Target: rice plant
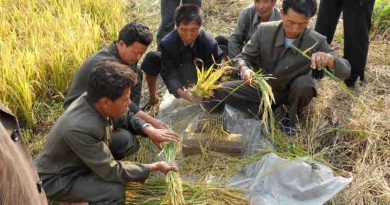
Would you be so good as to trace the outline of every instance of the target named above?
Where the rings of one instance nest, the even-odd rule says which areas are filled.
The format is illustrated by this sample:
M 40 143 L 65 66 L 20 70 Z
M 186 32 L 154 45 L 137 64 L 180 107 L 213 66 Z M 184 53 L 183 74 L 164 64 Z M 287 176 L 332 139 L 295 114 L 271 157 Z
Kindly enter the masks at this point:
M 125 6 L 118 0 L 111 1 L 103 0 L 71 0 L 67 1 L 45 0 L 28 1 L 24 0 L 2 0 L 0 8 L 0 54 L 0 101 L 10 108 L 28 127 L 33 128 L 36 124 L 34 104 L 38 102 L 44 102 L 54 98 L 62 100 L 74 72 L 88 56 L 102 46 L 105 42 L 114 40 L 119 30 L 125 23 L 124 15 L 126 11 Z
M 223 85 L 222 84 L 218 82 L 223 75 L 227 70 L 231 69 L 233 68 L 226 63 L 223 63 L 215 69 L 214 68 L 215 64 L 211 65 L 207 70 L 203 67 L 201 68 L 197 68 L 197 82 L 189 91 L 192 95 L 198 98 L 208 98 L 212 96 L 213 94 L 213 90 L 219 88 Z

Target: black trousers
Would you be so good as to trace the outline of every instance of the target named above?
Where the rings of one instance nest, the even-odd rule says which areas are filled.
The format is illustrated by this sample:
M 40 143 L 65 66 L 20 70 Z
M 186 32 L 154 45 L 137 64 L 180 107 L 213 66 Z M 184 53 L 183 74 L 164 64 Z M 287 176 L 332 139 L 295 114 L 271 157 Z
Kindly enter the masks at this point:
M 225 55 L 226 56 L 228 56 L 228 38 L 224 36 L 220 35 L 218 36 L 216 36 L 215 39 L 217 41 L 218 45 Z
M 174 15 L 176 8 L 181 4 L 179 3 L 186 4 L 193 4 L 199 6 L 200 8 L 202 4 L 202 0 L 161 0 L 161 23 L 158 29 L 157 38 L 157 44 L 159 45 L 160 42 L 165 36 L 167 34 L 174 29 L 175 24 L 174 19 Z
M 344 58 L 348 60 L 351 65 L 351 76 L 345 81 L 348 86 L 353 86 L 359 77 L 361 81 L 363 81 L 368 51 L 369 41 L 369 32 L 371 25 L 371 20 L 372 12 L 375 0 L 322 0 L 320 4 L 318 16 L 315 28 L 316 31 L 326 36 L 329 44 L 332 42 L 336 28 L 341 12 L 343 13 L 344 33 Z M 321 75 L 318 71 L 313 73 L 313 77 L 320 78 Z
M 217 112 L 222 111 L 225 104 L 228 104 L 251 116 L 259 117 L 263 110 L 259 110 L 260 100 L 259 92 L 257 88 L 252 86 L 242 85 L 243 81 L 241 79 L 236 81 L 229 81 L 224 83 L 222 87 L 214 91 L 214 96 L 211 100 L 204 103 L 204 105 L 208 110 Z M 276 95 L 277 97 L 275 106 L 284 104 L 288 106 L 288 112 L 291 123 L 296 125 L 298 115 L 303 107 L 307 106 L 316 95 L 315 85 L 312 77 L 306 75 L 296 78 L 291 84 L 288 90 L 285 91 Z

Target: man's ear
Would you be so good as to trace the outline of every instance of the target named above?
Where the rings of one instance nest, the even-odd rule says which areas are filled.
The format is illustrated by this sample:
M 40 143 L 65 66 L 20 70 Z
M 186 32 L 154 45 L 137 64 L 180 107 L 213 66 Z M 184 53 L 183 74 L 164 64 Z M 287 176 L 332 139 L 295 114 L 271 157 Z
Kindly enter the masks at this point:
M 284 17 L 285 14 L 283 8 L 280 8 L 280 11 L 281 17 Z

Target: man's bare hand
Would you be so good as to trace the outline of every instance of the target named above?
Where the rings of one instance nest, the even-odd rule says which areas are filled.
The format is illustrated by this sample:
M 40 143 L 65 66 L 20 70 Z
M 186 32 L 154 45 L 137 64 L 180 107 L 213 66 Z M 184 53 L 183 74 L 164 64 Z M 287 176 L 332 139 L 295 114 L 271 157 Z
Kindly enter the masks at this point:
M 242 68 L 240 72 L 241 78 L 246 85 L 251 85 L 252 83 L 252 79 L 254 72 L 252 69 L 246 68 Z
M 177 142 L 181 140 L 180 136 L 173 132 L 167 129 L 159 129 L 155 128 L 152 126 L 148 126 L 144 128 L 143 128 L 146 135 L 150 136 L 149 137 L 156 146 L 160 149 L 162 149 L 162 143 L 165 142 L 171 141 L 172 142 Z
M 323 68 L 329 67 L 330 68 L 334 68 L 335 66 L 334 57 L 330 54 L 322 52 L 316 52 L 318 53 L 314 53 L 311 58 L 311 68 L 314 69 L 320 70 Z
M 151 171 L 159 171 L 165 174 L 166 174 L 170 171 L 174 171 L 177 172 L 178 170 L 177 164 L 175 162 L 171 162 L 161 161 L 159 162 L 157 162 L 150 164 L 149 165 Z
M 201 102 L 201 99 L 194 96 L 190 94 L 188 90 L 186 89 L 179 88 L 178 90 L 177 88 L 177 92 L 180 97 L 187 100 L 191 102 L 197 103 Z

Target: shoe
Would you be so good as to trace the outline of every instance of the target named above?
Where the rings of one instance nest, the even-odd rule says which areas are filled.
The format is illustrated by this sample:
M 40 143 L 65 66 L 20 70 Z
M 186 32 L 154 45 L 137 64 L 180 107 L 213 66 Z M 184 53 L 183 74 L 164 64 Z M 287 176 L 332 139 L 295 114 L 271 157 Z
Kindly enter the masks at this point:
M 350 76 L 349 78 L 344 81 L 347 86 L 352 89 L 354 88 L 358 77 Z
M 284 118 L 279 122 L 279 126 L 280 128 L 286 135 L 291 136 L 295 134 L 295 126 L 291 124 L 291 122 L 289 118 Z

